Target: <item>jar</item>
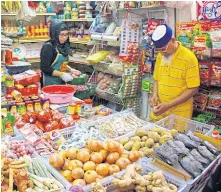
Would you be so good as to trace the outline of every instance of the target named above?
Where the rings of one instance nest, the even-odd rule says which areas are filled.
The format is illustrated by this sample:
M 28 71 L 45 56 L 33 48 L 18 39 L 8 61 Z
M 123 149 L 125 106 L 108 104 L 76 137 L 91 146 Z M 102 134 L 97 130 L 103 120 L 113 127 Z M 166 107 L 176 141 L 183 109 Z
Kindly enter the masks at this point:
M 74 115 L 75 113 L 76 108 L 76 104 L 72 103 L 68 105 L 67 109 L 67 113 L 70 115 Z
M 34 112 L 34 106 L 32 101 L 26 101 L 26 106 L 27 112 Z
M 17 106 L 18 115 L 19 113 L 21 115 L 26 113 L 26 107 L 24 102 L 17 104 L 18 108 Z
M 16 104 L 12 104 L 11 106 L 10 113 L 14 115 L 17 113 L 17 105 Z
M 16 90 L 13 90 L 11 94 L 14 98 L 16 100 L 21 100 L 22 98 L 22 97 L 21 93 Z
M 215 130 L 212 132 L 212 137 L 215 139 L 219 139 L 219 131 Z
M 10 88 L 14 87 L 14 80 L 12 76 L 6 76 L 5 79 L 5 84 L 7 88 Z
M 84 111 L 92 111 L 93 100 L 89 99 L 85 99 L 84 102 L 85 103 L 84 106 Z
M 83 104 L 84 106 L 84 102 L 82 101 L 76 101 L 75 104 L 76 105 L 75 114 L 79 115 L 80 113 L 81 115 Z
M 43 98 L 41 99 L 41 103 L 42 109 L 44 109 L 45 110 L 50 108 L 50 103 L 48 98 L 46 99 L 47 98 Z
M 35 112 L 38 112 L 42 110 L 42 109 L 41 105 L 40 100 L 35 100 L 34 104 L 34 108 Z
M 38 96 L 34 95 L 30 98 L 33 100 L 38 100 L 40 98 Z

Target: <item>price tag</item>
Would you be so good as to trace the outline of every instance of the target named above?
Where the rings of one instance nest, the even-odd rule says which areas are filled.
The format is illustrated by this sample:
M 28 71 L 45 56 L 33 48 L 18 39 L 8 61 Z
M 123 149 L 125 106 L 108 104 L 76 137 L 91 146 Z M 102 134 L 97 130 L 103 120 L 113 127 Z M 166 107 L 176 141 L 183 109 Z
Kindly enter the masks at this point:
M 142 90 L 148 92 L 150 92 L 151 88 L 151 84 L 150 81 L 146 80 L 142 80 Z

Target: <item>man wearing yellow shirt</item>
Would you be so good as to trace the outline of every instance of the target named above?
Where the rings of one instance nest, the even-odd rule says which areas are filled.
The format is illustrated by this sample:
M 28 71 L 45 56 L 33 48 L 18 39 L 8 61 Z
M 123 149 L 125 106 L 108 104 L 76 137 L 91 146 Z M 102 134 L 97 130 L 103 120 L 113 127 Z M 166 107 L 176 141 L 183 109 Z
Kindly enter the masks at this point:
M 193 109 L 193 96 L 198 92 L 198 88 L 200 84 L 199 70 L 198 61 L 196 57 L 192 51 L 182 46 L 182 44 L 175 39 L 172 34 L 172 29 L 168 26 L 164 24 L 157 27 L 153 33 L 151 37 L 155 47 L 156 51 L 159 51 L 159 54 L 157 55 L 154 73 L 154 86 L 153 95 L 149 102 L 153 110 L 150 117 L 154 120 L 159 120 L 171 114 L 187 118 L 191 118 Z

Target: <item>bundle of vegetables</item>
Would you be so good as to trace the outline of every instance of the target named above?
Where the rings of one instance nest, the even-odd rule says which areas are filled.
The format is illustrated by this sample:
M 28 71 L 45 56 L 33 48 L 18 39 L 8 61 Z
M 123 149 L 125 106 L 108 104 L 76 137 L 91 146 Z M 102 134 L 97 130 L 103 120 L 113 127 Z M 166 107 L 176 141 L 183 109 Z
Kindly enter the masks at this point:
M 24 114 L 20 116 L 16 117 L 16 127 L 19 129 L 23 128 L 27 123 L 31 124 L 35 124 L 37 128 L 38 128 L 44 132 L 48 132 L 53 130 L 66 128 L 71 126 L 74 125 L 74 121 L 72 117 L 70 116 L 66 116 L 56 110 L 52 110 L 48 109 L 46 110 L 42 110 L 37 113 L 36 112 Z
M 142 152 L 147 156 L 153 155 L 154 151 L 154 148 L 158 148 L 160 145 L 165 143 L 169 140 L 173 139 L 177 134 L 178 133 L 177 130 L 173 129 L 172 130 L 168 130 L 161 128 L 153 128 L 149 130 L 151 131 L 147 131 L 143 129 L 141 129 L 137 130 L 135 136 L 130 138 L 128 137 L 122 138 L 119 142 L 123 145 L 125 150 L 130 151 L 140 151 Z
M 126 168 L 130 163 L 135 162 L 142 156 L 142 152 L 140 153 L 137 151 L 132 151 L 128 154 L 125 154 L 123 146 L 117 141 L 109 140 L 104 144 L 97 140 L 88 140 L 86 144 L 86 148 L 78 149 L 73 147 L 68 149 L 67 151 L 61 151 L 58 153 L 52 154 L 49 161 L 51 165 L 55 168 L 63 175 L 65 179 L 72 183 L 73 185 L 82 186 L 96 182 L 97 179 L 103 179 L 103 178 Z
M 115 173 L 113 176 L 115 177 L 112 182 L 113 185 L 120 191 L 127 191 L 134 190 L 134 189 L 138 192 L 147 192 L 145 191 L 152 192 L 176 192 L 178 188 L 174 185 L 167 182 L 162 172 L 160 171 L 153 172 L 149 172 L 147 175 L 143 175 L 143 176 L 138 173 L 142 171 L 142 167 L 136 164 L 131 164 L 126 168 L 126 172 L 122 177 Z
M 28 156 L 25 155 L 24 157 L 17 160 L 8 158 L 4 158 L 3 160 L 4 162 L 2 168 L 3 179 L 2 182 L 2 191 L 13 190 L 13 187 L 16 187 L 18 192 L 31 191 L 32 189 L 35 191 L 41 191 L 58 190 L 64 187 L 63 186 L 63 185 L 53 177 L 47 169 L 45 165 L 40 162 L 36 159 L 32 159 Z

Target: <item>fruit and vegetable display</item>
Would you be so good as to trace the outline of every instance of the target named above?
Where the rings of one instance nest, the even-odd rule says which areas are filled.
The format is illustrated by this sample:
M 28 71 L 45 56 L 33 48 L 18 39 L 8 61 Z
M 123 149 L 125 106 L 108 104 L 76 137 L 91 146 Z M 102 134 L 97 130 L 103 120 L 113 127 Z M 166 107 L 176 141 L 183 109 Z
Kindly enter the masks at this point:
M 171 140 L 178 134 L 177 130 L 173 129 L 172 130 L 168 130 L 158 127 L 154 127 L 156 128 L 151 128 L 150 131 L 148 131 L 144 129 L 139 129 L 136 131 L 135 136 L 128 138 L 130 137 L 123 137 L 120 141 L 120 142 L 124 147 L 125 150 L 130 151 L 139 151 L 143 152 L 145 156 L 150 156 L 154 154 L 154 149 L 165 143 L 169 140 Z
M 91 139 L 87 140 L 85 148 L 80 149 L 73 147 L 65 151 L 63 150 L 58 153 L 53 154 L 50 156 L 49 163 L 61 173 L 66 180 L 70 182 L 74 185 L 83 186 L 96 182 L 96 179 L 102 179 L 113 174 L 114 173 L 119 172 L 124 169 L 130 164 L 137 161 L 143 154 L 136 151 L 132 151 L 126 154 L 122 144 L 117 141 L 113 140 L 109 140 L 104 143 L 100 141 Z
M 112 175 L 116 178 L 114 178 L 112 182 L 113 185 L 120 191 L 130 191 L 135 189 L 135 191 L 144 192 L 148 191 L 149 192 L 174 192 L 178 191 L 177 187 L 173 184 L 168 183 L 163 174 L 162 171 L 148 172 L 148 174 L 143 175 L 139 174 L 142 172 L 142 168 L 140 165 L 136 164 L 130 164 L 132 165 L 128 165 L 126 169 L 126 173 L 122 176 L 116 173 Z
M 3 192 L 14 191 L 22 192 L 29 191 L 48 191 L 52 190 L 59 191 L 64 188 L 62 184 L 57 180 L 54 177 L 43 163 L 38 159 L 33 159 L 26 155 L 18 159 L 8 158 L 6 154 L 2 152 L 2 159 L 1 170 L 2 168 L 1 177 L 1 191 Z
M 65 144 L 61 145 L 60 148 L 64 150 L 70 147 L 77 147 L 81 148 L 85 146 L 86 140 L 87 140 L 91 138 L 96 139 L 101 141 L 105 141 L 106 139 L 118 137 L 127 133 L 143 127 L 143 126 L 148 123 L 138 118 L 134 113 L 130 111 L 125 111 L 127 112 L 118 113 L 114 114 L 103 119 L 88 123 L 79 124 L 73 132 L 72 136 L 67 140 Z
M 66 128 L 74 125 L 74 121 L 72 117 L 73 116 L 67 116 L 55 110 L 45 109 L 47 110 L 42 110 L 36 113 L 35 112 L 27 114 L 27 113 L 17 118 L 16 127 L 19 129 L 21 129 L 26 123 L 35 124 L 37 127 L 38 128 L 44 132 L 48 132 L 53 130 Z
M 156 149 L 154 149 L 154 152 L 156 156 L 165 162 L 179 170 L 186 172 L 194 178 L 200 175 L 205 168 L 220 154 L 220 152 L 217 148 L 207 141 L 203 141 L 203 140 L 196 136 L 191 132 L 186 133 L 188 134 L 183 134 L 181 133 L 177 134 L 174 140 L 170 140 L 165 143 Z

